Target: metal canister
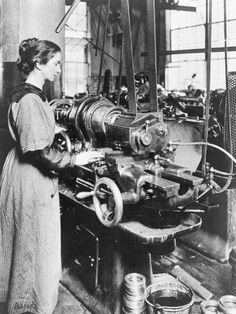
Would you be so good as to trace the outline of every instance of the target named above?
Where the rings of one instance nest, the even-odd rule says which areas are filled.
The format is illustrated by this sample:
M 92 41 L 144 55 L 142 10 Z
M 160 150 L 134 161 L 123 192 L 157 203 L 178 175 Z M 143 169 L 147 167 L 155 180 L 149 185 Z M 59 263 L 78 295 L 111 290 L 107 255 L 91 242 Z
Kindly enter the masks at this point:
M 219 314 L 218 307 L 218 301 L 214 300 L 204 300 L 206 301 L 202 301 L 200 306 L 201 308 L 202 313 L 205 314 Z
M 125 276 L 124 283 L 123 308 L 122 306 L 122 309 L 124 314 L 141 314 L 145 313 L 146 307 L 145 299 L 146 285 L 146 277 L 138 273 L 130 273 Z
M 218 306 L 220 311 L 225 314 L 235 314 L 236 312 L 236 297 L 232 295 L 224 295 L 219 299 Z

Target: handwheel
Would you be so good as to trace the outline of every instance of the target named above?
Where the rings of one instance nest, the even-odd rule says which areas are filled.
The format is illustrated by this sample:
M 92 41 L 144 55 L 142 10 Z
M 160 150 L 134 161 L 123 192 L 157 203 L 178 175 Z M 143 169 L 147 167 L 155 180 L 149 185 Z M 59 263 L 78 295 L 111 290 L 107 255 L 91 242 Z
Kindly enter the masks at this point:
M 94 190 L 93 202 L 95 209 L 96 214 L 101 223 L 107 227 L 113 227 L 117 225 L 121 221 L 123 214 L 123 203 L 121 193 L 115 182 L 109 178 L 104 177 L 99 179 L 98 179 L 95 185 Z

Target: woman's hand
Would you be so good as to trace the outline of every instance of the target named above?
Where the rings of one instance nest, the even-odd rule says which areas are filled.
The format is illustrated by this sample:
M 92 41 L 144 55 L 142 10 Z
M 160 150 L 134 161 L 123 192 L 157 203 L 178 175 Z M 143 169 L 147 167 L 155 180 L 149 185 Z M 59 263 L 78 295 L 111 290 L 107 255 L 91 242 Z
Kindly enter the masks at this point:
M 75 155 L 75 160 L 74 165 L 80 166 L 85 165 L 91 163 L 93 163 L 100 160 L 104 158 L 104 153 L 96 151 L 85 151 L 87 152 L 82 152 L 78 154 Z
M 56 124 L 55 127 L 54 134 L 57 134 L 63 131 L 66 131 L 67 129 L 63 127 L 61 127 Z

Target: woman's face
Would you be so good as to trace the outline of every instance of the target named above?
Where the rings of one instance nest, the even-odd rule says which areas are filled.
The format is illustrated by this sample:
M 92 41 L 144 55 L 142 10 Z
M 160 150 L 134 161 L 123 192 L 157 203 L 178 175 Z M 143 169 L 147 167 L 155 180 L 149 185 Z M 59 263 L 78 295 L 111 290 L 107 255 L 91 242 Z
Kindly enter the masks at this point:
M 42 64 L 41 66 L 41 70 L 45 80 L 54 81 L 54 80 L 57 75 L 57 74 L 61 72 L 61 54 L 62 53 L 58 52 L 46 63 L 48 64 Z

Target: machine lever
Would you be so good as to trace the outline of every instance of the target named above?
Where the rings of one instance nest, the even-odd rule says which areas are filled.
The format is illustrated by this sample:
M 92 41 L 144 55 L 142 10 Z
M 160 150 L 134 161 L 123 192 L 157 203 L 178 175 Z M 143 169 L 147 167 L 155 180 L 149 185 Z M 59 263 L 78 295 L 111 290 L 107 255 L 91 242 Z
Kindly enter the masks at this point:
M 76 198 L 81 199 L 87 198 L 93 196 L 94 195 L 94 191 L 83 191 L 85 192 L 80 192 L 76 194 Z

